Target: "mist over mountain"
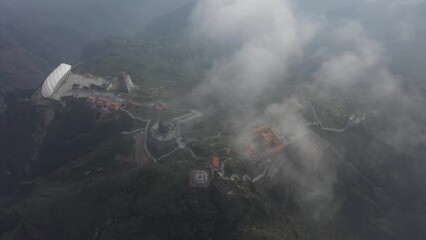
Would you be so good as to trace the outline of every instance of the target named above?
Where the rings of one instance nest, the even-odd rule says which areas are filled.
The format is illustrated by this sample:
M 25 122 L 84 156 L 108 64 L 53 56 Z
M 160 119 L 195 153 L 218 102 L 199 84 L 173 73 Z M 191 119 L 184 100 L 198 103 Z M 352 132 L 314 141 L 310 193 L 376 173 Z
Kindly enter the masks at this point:
M 0 24 L 0 42 L 2 42 L 2 52 L 4 61 L 12 57 L 17 58 L 15 66 L 22 65 L 21 75 L 25 73 L 25 77 L 15 76 L 12 69 L 3 69 L 1 74 L 7 77 L 2 81 L 3 88 L 11 89 L 16 87 L 23 88 L 33 88 L 43 81 L 43 75 L 47 74 L 53 67 L 62 62 L 76 63 L 80 61 L 83 46 L 89 42 L 113 37 L 130 37 L 141 32 L 148 23 L 154 19 L 167 13 L 184 4 L 187 1 L 129 1 L 124 4 L 113 1 L 50 1 L 46 0 L 40 1 L 18 1 L 2 1 Z M 25 55 L 24 59 L 20 59 L 21 55 Z
M 142 30 L 145 25 L 155 18 L 168 13 L 186 2 L 185 0 L 177 1 L 164 0 L 156 1 L 149 0 L 143 1 L 128 1 L 124 4 L 113 1 L 52 1 L 44 0 L 36 2 L 32 1 L 7 1 L 3 3 L 14 11 L 19 13 L 20 20 L 43 25 L 55 25 L 74 30 L 84 34 L 84 36 L 94 40 L 110 37 L 123 35 L 127 36 Z
M 426 26 L 426 0 L 377 0 L 328 0 L 319 2 L 308 0 L 206 0 L 192 1 L 154 0 L 117 2 L 112 0 L 71 1 L 59 0 L 5 0 L 0 5 L 0 94 L 5 96 L 6 106 L 0 117 L 0 239 L 328 239 L 424 239 L 426 235 L 426 151 Z M 37 91 L 16 89 L 37 89 L 52 69 L 62 62 L 79 65 L 73 72 L 85 76 L 99 76 L 114 80 L 121 71 L 129 73 L 138 90 L 130 94 L 118 93 L 116 89 L 108 90 L 108 100 L 113 95 L 126 100 L 126 106 L 117 112 L 89 104 L 90 99 L 69 96 L 58 101 L 37 97 Z M 165 128 L 194 113 L 202 119 L 177 126 L 177 149 L 170 151 L 156 149 L 149 164 L 139 162 L 142 144 L 158 129 Z M 286 148 L 278 155 L 260 154 L 264 161 L 256 162 L 248 152 L 249 139 L 259 126 L 273 126 L 273 132 L 263 132 L 265 140 L 277 132 Z M 188 188 L 189 171 L 212 169 L 213 180 L 209 189 Z M 223 165 L 218 170 L 213 167 L 216 155 Z

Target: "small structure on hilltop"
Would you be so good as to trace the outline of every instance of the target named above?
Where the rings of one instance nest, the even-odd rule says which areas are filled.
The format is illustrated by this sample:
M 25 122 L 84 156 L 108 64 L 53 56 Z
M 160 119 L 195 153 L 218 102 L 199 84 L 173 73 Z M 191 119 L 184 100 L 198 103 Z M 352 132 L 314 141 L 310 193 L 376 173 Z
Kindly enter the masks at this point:
M 211 175 L 209 170 L 203 169 L 193 169 L 192 171 L 191 169 L 190 175 L 189 186 L 192 188 L 206 188 L 210 186 L 211 179 Z
M 251 159 L 256 162 L 266 158 L 270 158 L 273 155 L 282 151 L 286 147 L 283 142 L 282 138 L 279 137 L 273 129 L 271 125 L 267 124 L 260 127 L 251 129 L 252 138 L 247 141 L 245 145 L 245 149 Z
M 122 92 L 127 93 L 131 93 L 131 92 L 135 87 L 135 86 L 132 81 L 130 75 L 125 72 L 121 72 L 118 76 L 117 81 L 118 81 L 119 89 Z
M 154 125 L 149 132 L 147 145 L 152 149 L 154 153 L 158 154 L 170 151 L 177 147 L 177 142 L 176 144 L 177 136 L 177 129 L 176 122 L 172 120 L 173 121 L 160 121 L 155 124 Z

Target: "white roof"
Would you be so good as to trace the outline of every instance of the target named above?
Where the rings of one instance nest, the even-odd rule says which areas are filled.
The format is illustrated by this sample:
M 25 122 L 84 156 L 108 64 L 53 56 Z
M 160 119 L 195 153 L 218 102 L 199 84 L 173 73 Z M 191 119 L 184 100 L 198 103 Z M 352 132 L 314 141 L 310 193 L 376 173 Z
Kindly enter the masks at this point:
M 42 95 L 47 98 L 51 96 L 54 92 L 55 87 L 59 84 L 59 82 L 65 74 L 66 74 L 72 69 L 71 65 L 69 65 L 64 63 L 60 65 L 48 76 L 43 84 L 42 89 Z

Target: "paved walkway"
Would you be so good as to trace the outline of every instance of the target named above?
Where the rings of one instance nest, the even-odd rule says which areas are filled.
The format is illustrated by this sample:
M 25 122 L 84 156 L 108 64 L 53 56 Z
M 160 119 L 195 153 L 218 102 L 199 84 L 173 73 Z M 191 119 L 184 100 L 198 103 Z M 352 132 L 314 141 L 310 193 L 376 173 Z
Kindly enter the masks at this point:
M 138 134 L 137 138 L 136 136 L 135 147 L 135 161 L 138 169 L 139 168 L 143 167 L 149 164 L 150 160 L 149 156 L 146 153 L 144 146 L 144 134 Z
M 342 128 L 334 128 L 324 127 L 323 123 L 319 118 L 313 105 L 311 104 L 309 104 L 312 110 L 312 112 L 316 122 L 312 122 L 308 124 L 313 125 L 318 125 L 322 130 L 327 131 L 339 133 L 341 133 L 348 129 L 348 128 L 360 123 L 361 122 L 365 120 L 366 114 L 364 113 L 362 118 L 356 118 L 355 116 L 351 116 L 346 125 Z

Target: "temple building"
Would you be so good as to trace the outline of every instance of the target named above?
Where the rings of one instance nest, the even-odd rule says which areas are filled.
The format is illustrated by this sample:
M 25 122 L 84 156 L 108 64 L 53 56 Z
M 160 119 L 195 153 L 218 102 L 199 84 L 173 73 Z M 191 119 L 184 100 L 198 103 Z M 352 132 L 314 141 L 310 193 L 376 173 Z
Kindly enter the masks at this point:
M 268 158 L 277 153 L 281 152 L 285 147 L 282 138 L 279 137 L 273 129 L 271 125 L 267 124 L 260 127 L 251 129 L 251 139 L 245 143 L 245 147 L 246 151 L 251 159 L 254 161 L 258 161 L 262 159 Z

